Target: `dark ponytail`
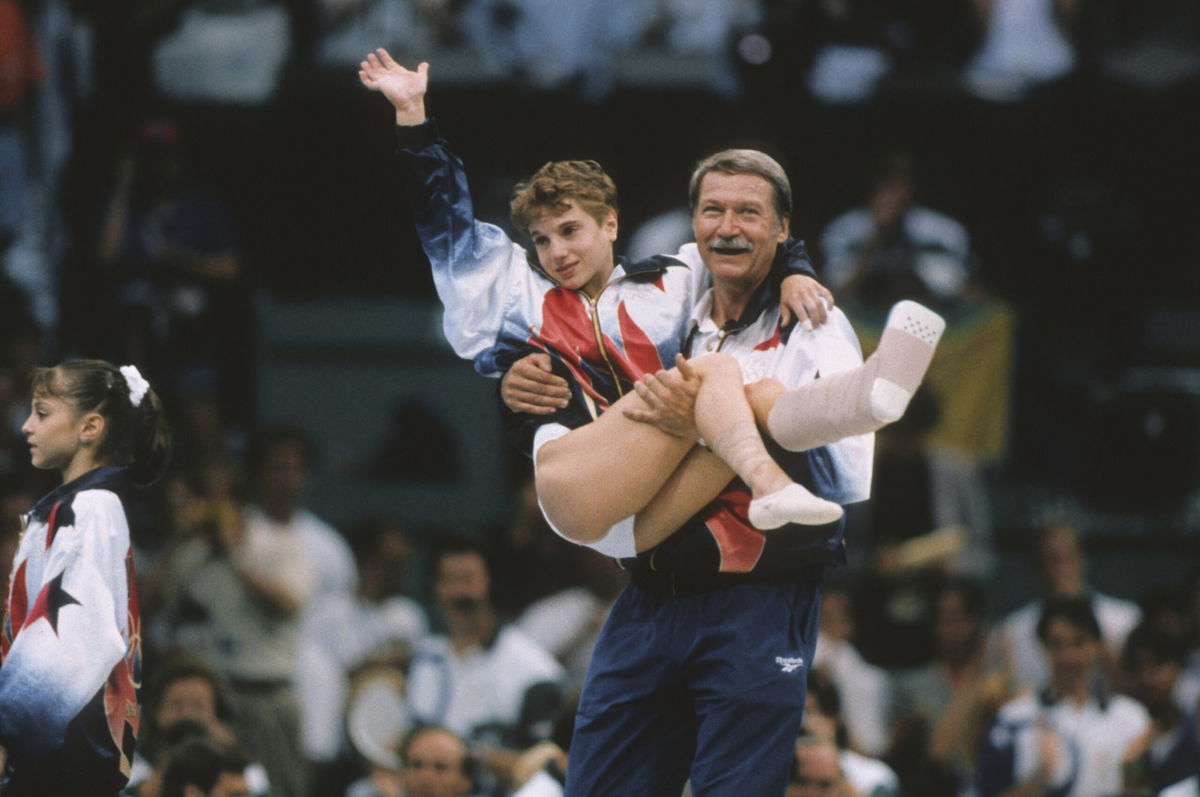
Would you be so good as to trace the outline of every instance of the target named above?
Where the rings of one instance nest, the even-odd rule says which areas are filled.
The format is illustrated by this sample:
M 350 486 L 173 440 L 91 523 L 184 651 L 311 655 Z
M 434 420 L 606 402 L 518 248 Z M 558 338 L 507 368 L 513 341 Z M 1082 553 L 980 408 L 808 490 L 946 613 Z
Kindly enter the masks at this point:
M 108 464 L 129 466 L 133 483 L 144 486 L 151 484 L 163 475 L 170 461 L 171 447 L 170 429 L 160 399 L 152 388 L 146 387 L 136 406 L 132 403 L 136 396 L 127 378 L 118 368 L 103 360 L 70 360 L 53 367 L 36 369 L 30 378 L 33 392 L 57 397 L 71 404 L 80 412 L 97 412 L 105 418 L 106 430 L 97 450 L 97 459 Z

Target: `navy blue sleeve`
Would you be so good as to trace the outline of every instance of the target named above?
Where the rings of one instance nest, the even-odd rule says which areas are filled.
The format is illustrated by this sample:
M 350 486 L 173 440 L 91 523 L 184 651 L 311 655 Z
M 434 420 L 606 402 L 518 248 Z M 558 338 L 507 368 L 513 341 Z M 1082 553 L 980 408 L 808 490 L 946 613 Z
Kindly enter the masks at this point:
M 787 256 L 783 263 L 783 273 L 785 277 L 797 274 L 805 275 L 816 279 L 817 275 L 813 267 L 804 241 L 799 239 L 790 238 L 780 247 Z

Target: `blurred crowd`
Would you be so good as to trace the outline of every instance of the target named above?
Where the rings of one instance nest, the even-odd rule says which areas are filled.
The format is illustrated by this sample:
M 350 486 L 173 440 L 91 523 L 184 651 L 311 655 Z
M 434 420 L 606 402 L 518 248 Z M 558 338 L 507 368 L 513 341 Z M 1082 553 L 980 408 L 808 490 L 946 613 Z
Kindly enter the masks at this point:
M 491 529 L 409 525 L 400 517 L 357 517 L 330 524 L 305 506 L 304 494 L 319 453 L 303 428 L 262 425 L 242 445 L 219 436 L 212 447 L 197 439 L 211 433 L 177 415 L 177 462 L 163 482 L 131 504 L 142 618 L 143 718 L 130 795 L 173 795 L 181 777 L 211 789 L 224 771 L 245 790 L 206 794 L 373 796 L 560 794 L 575 705 L 596 636 L 627 575 L 609 559 L 558 538 L 542 521 L 528 477 L 520 484 L 509 520 Z M 998 572 L 972 517 L 934 519 L 930 507 L 912 512 L 919 499 L 939 499 L 938 487 L 906 478 L 907 500 L 897 501 L 885 457 L 910 433 L 903 422 L 881 433 L 877 493 L 869 518 L 851 515 L 851 535 L 861 539 L 850 567 L 831 573 L 822 602 L 817 657 L 809 669 L 809 699 L 789 794 L 858 797 L 1020 794 L 1029 785 L 1080 795 L 1157 796 L 1174 784 L 1200 785 L 1200 748 L 1194 719 L 1200 704 L 1200 566 L 1125 599 L 1099 590 L 1089 576 L 1085 533 L 1069 518 L 1047 518 L 1029 541 L 1028 568 L 1038 579 L 1017 609 L 999 612 L 990 602 Z M 9 562 L 20 532 L 20 515 L 47 486 L 10 433 L 0 500 L 0 555 Z M 8 372 L 8 429 L 24 410 L 22 383 Z M 893 526 L 878 515 L 895 510 Z
M 302 89 L 350 91 L 353 68 L 372 46 L 433 62 L 449 82 L 598 106 L 628 91 L 684 89 L 729 109 L 781 85 L 811 108 L 854 109 L 946 92 L 995 106 L 1032 107 L 1084 78 L 1151 94 L 1194 84 L 1200 74 L 1200 10 L 1174 0 L 939 0 L 935 2 L 695 0 L 132 0 L 96 7 L 67 0 L 0 0 L 0 569 L 13 560 L 22 513 L 53 486 L 52 474 L 33 472 L 19 428 L 28 411 L 27 373 L 74 353 L 139 364 L 166 401 L 175 428 L 176 460 L 168 476 L 131 506 L 143 615 L 142 735 L 130 795 L 174 797 L 189 783 L 211 795 L 221 782 L 258 797 L 559 794 L 574 705 L 595 637 L 625 576 L 611 561 L 560 540 L 542 522 L 525 465 L 513 465 L 511 510 L 488 529 L 411 524 L 399 505 L 391 515 L 319 517 L 304 501 L 319 456 L 311 429 L 277 425 L 254 407 L 254 291 L 287 292 L 286 280 L 261 274 L 265 210 L 212 177 L 212 162 L 250 160 L 183 123 L 200 108 L 242 109 L 241 132 Z M 851 566 L 834 574 L 825 596 L 805 724 L 789 794 L 852 797 L 1030 794 L 1196 795 L 1200 789 L 1200 563 L 1184 561 L 1166 578 L 1101 591 L 1089 577 L 1087 516 L 1046 515 L 1015 529 L 1005 523 L 994 475 L 1013 461 L 1012 426 L 1058 405 L 1063 389 L 1032 409 L 1012 390 L 1022 363 L 1017 323 L 1038 308 L 998 273 L 996 254 L 1016 251 L 977 226 L 987 202 L 946 201 L 970 193 L 969 174 L 945 191 L 955 164 L 928 152 L 877 144 L 861 152 L 859 172 L 823 210 L 800 202 L 814 263 L 871 350 L 887 308 L 900 297 L 921 300 L 948 317 L 948 332 L 924 388 L 903 419 L 878 435 L 873 501 L 848 513 Z M 1063 268 L 1037 277 L 1051 289 L 1104 262 L 1123 261 L 1137 216 L 1112 188 L 1072 174 L 1034 214 L 1041 253 Z M 627 251 L 634 256 L 672 250 L 691 234 L 686 209 L 634 201 Z M 1096 453 L 1055 427 L 1024 454 L 1046 470 Z M 1180 209 L 1183 257 L 1196 267 L 1195 204 Z M 1017 568 L 1038 578 L 1015 584 L 999 559 L 1015 549 L 1029 555 Z M 1196 470 L 1183 468 L 1181 493 L 1194 491 Z M 286 163 L 272 177 L 321 165 Z

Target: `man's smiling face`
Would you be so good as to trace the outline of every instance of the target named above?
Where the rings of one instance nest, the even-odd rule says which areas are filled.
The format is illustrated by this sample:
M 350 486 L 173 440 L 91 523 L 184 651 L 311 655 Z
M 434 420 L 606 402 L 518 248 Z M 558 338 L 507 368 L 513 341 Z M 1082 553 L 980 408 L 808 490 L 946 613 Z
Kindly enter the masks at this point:
M 773 188 L 767 180 L 755 174 L 726 174 L 713 171 L 703 176 L 693 217 L 694 232 L 701 257 L 716 282 L 726 281 L 739 283 L 751 287 L 757 285 L 769 272 L 779 244 L 786 240 L 788 232 L 787 220 L 779 217 L 775 209 Z

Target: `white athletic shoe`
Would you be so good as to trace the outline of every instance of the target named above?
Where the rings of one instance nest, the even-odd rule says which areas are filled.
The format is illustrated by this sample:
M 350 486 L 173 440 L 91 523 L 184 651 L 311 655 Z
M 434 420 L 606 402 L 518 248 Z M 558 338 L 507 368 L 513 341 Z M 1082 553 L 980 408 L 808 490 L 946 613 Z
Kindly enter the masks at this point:
M 782 489 L 751 501 L 749 508 L 749 520 L 754 527 L 761 530 L 769 530 L 791 523 L 806 525 L 822 525 L 833 522 L 842 517 L 844 510 L 839 504 L 815 496 L 800 484 L 793 483 Z

